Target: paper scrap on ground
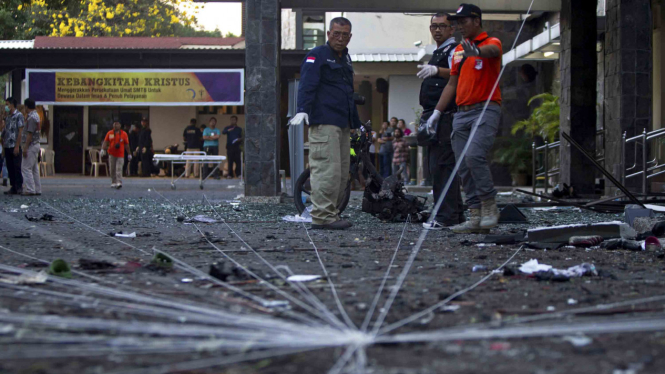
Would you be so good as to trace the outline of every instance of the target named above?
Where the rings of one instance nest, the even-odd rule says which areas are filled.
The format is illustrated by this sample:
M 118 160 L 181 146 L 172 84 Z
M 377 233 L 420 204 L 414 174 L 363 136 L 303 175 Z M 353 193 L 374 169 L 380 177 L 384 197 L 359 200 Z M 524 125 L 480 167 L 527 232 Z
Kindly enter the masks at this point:
M 133 232 L 129 234 L 120 233 L 116 233 L 115 236 L 115 237 L 132 238 L 136 238 L 136 234 L 137 233 Z
M 321 275 L 292 275 L 287 278 L 287 281 L 294 282 L 310 282 L 316 280 L 321 279 Z
M 27 209 L 30 207 L 27 205 L 21 205 L 20 208 L 23 209 Z
M 301 214 L 303 215 L 294 215 L 296 216 L 288 215 L 281 218 L 285 221 L 290 222 L 307 223 L 311 223 L 312 222 L 312 218 L 310 213 L 313 207 L 307 207 L 307 209 Z
M 204 215 L 198 215 L 185 221 L 188 223 L 196 222 L 197 223 L 217 223 L 221 221 L 209 217 Z
M 564 335 L 563 340 L 568 342 L 572 344 L 573 346 L 578 347 L 582 347 L 591 344 L 593 340 L 592 339 L 588 337 L 583 335 L 578 335 L 580 336 L 565 336 Z
M 650 204 L 645 204 L 644 206 L 648 209 L 650 209 L 654 211 L 663 212 L 665 212 L 665 206 L 656 205 Z
M 571 278 L 576 277 L 581 277 L 587 275 L 597 275 L 596 267 L 592 264 L 585 263 L 564 269 L 554 269 L 551 265 L 541 264 L 535 258 L 521 265 L 519 269 L 522 272 L 528 274 L 532 274 L 540 272 L 546 272 L 551 271 L 555 275 L 559 275 Z
M 43 270 L 38 273 L 34 275 L 22 274 L 19 276 L 0 276 L 0 282 L 12 284 L 22 284 L 26 285 L 33 284 L 42 284 L 46 282 L 48 274 Z

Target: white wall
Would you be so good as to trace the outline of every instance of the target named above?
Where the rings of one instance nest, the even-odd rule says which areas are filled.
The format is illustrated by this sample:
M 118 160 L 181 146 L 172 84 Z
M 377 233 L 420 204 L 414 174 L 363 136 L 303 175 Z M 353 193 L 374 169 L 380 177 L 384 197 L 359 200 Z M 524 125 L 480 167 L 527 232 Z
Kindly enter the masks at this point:
M 394 75 L 389 77 L 388 113 L 388 117 L 396 117 L 401 119 L 405 119 L 407 124 L 414 121 L 416 117 L 415 111 L 421 109 L 419 102 L 419 96 L 421 81 L 416 75 Z
M 150 125 L 152 132 L 153 146 L 155 150 L 161 150 L 170 145 L 179 144 L 182 151 L 183 145 L 182 134 L 185 128 L 189 125 L 190 119 L 197 117 L 196 112 L 196 107 L 172 107 L 152 106 L 149 110 L 149 115 Z
M 429 30 L 430 17 L 425 16 L 411 16 L 399 13 L 356 13 L 344 12 L 343 16 L 349 19 L 352 24 L 352 39 L 348 46 L 351 52 L 355 51 L 375 49 L 413 48 L 416 41 L 422 41 L 423 45 L 430 44 L 431 36 Z M 326 13 L 326 28 L 332 18 L 340 15 L 340 13 Z

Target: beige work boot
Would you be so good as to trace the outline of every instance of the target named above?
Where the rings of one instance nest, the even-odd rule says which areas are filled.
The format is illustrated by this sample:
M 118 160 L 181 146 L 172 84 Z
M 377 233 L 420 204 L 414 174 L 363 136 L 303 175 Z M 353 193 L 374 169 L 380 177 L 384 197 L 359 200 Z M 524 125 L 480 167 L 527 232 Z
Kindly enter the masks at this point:
M 488 200 L 482 201 L 480 228 L 485 229 L 489 229 L 497 227 L 500 215 L 498 208 L 496 204 L 496 200 L 493 198 Z
M 480 234 L 486 234 L 490 231 L 486 229 L 482 229 L 480 225 L 481 221 L 481 209 L 469 209 L 470 215 L 469 219 L 465 222 L 461 224 L 451 227 L 450 230 L 455 233 L 460 234 L 473 234 L 471 233 Z

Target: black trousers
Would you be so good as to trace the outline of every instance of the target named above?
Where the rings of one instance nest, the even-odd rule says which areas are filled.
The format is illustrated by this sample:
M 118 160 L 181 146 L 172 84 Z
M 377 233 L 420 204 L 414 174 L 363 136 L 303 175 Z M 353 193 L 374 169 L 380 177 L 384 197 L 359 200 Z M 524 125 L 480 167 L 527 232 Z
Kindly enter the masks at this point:
M 217 146 L 211 146 L 207 147 L 204 147 L 204 151 L 206 152 L 206 155 L 219 155 L 219 147 Z M 202 170 L 203 174 L 203 179 L 205 179 L 208 175 L 210 171 L 214 168 L 214 162 L 212 168 L 209 167 L 210 164 L 206 163 L 203 166 Z M 218 168 L 213 175 L 213 177 L 216 177 L 220 175 L 220 171 Z M 194 165 L 197 166 L 199 165 Z
M 230 176 L 233 176 L 232 170 L 235 170 L 235 177 L 240 177 L 242 169 L 241 152 L 240 148 L 234 148 L 236 147 L 227 149 L 227 157 L 229 170 L 228 171 Z M 234 163 L 235 165 L 235 169 L 233 169 Z
M 153 157 L 153 153 L 148 150 L 146 153 L 142 153 L 141 156 L 142 176 L 145 177 L 150 177 L 154 172 L 154 167 L 152 162 Z
M 441 118 L 439 124 L 439 144 L 435 146 L 429 146 L 429 156 L 428 163 L 430 175 L 433 183 L 434 205 L 437 202 L 444 188 L 454 169 L 456 161 L 451 142 L 452 126 L 453 116 L 444 114 Z M 451 185 L 436 215 L 436 220 L 445 225 L 452 225 L 460 223 L 464 221 L 463 210 L 463 202 L 461 196 L 459 177 L 455 176 Z
M 22 157 L 22 149 L 19 148 L 19 152 L 18 156 L 14 156 L 14 148 L 5 148 L 5 155 L 8 174 L 10 180 L 11 190 L 17 192 L 22 192 L 23 179 L 21 171 Z
M 140 159 L 140 155 L 134 156 L 132 153 L 132 159 L 129 163 L 129 175 L 132 176 L 137 176 L 138 174 L 138 167 Z

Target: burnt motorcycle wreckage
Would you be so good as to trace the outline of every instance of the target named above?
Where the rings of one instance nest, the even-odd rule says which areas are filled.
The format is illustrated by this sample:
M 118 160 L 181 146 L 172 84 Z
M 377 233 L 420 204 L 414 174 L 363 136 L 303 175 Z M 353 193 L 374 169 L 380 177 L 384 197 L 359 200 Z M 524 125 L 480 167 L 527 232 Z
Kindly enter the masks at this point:
M 429 217 L 429 212 L 425 210 L 427 198 L 408 194 L 402 182 L 394 175 L 384 178 L 379 175 L 370 159 L 369 149 L 372 143 L 371 121 L 367 121 L 366 125 L 356 130 L 351 136 L 351 152 L 350 175 L 342 201 L 337 205 L 341 214 L 348 204 L 353 179 L 360 181 L 359 177 L 361 172 L 365 180 L 365 187 L 362 204 L 362 211 L 371 214 L 383 221 L 390 222 L 404 221 L 410 216 L 411 222 L 425 222 Z M 310 169 L 306 169 L 297 179 L 294 194 L 294 200 L 297 210 L 301 215 L 311 203 Z

